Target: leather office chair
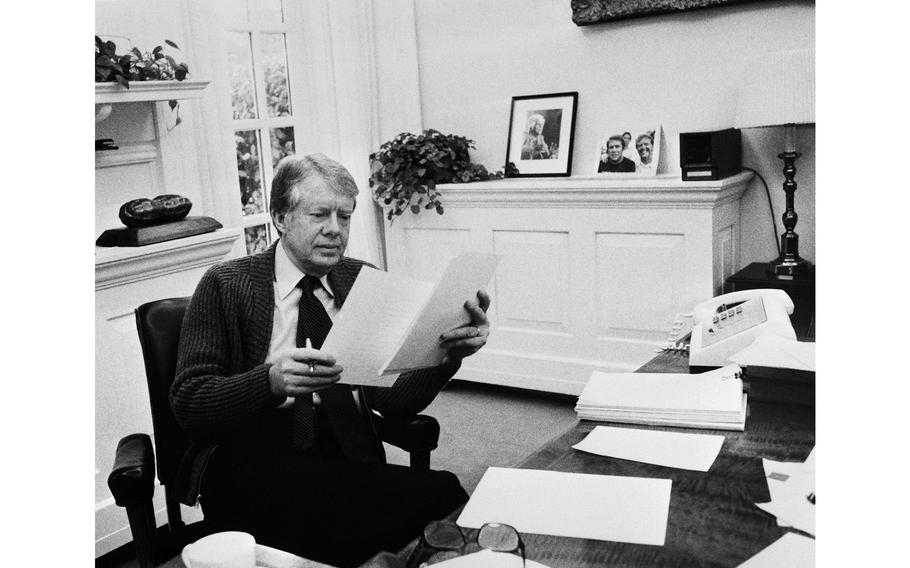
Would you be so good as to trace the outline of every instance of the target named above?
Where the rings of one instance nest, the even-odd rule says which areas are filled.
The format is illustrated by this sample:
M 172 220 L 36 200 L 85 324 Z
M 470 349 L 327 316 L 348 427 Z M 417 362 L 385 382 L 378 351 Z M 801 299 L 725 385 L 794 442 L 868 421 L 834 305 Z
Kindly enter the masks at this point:
M 204 520 L 187 526 L 182 519 L 174 481 L 179 463 L 187 446 L 187 438 L 176 422 L 167 397 L 175 375 L 179 334 L 189 298 L 169 298 L 146 303 L 135 309 L 138 330 L 146 371 L 155 440 L 153 450 L 151 438 L 143 433 L 126 435 L 118 444 L 114 465 L 108 479 L 108 484 L 117 505 L 126 508 L 129 522 L 141 568 L 148 568 L 178 553 L 183 546 L 210 532 Z M 373 419 L 381 439 L 410 453 L 410 467 L 429 469 L 431 451 L 437 447 L 440 426 L 434 417 L 418 415 L 406 421 L 395 421 L 378 417 Z M 158 480 L 164 488 L 167 514 L 167 532 L 159 542 L 152 501 L 156 466 Z

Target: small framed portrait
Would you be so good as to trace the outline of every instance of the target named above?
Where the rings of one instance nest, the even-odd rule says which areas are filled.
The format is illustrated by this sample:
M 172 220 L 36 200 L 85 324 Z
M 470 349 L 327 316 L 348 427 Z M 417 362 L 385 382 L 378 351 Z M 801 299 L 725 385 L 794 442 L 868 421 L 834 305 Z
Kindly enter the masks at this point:
M 578 93 L 574 92 L 512 97 L 512 101 L 507 148 L 507 162 L 513 162 L 520 173 L 515 177 L 570 176 L 571 169 L 576 110 Z
M 616 128 L 600 136 L 597 152 L 597 173 L 606 175 L 655 176 L 665 171 L 665 143 L 661 126 L 653 126 L 629 128 Z

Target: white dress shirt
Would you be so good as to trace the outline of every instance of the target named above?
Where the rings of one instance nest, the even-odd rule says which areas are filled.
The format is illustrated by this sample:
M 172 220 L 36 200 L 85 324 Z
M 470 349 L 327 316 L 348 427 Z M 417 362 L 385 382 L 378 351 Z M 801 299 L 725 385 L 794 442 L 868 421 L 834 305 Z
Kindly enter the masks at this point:
M 274 304 L 272 333 L 268 352 L 265 363 L 274 365 L 280 358 L 281 354 L 296 347 L 299 302 L 303 291 L 296 286 L 305 273 L 295 266 L 285 251 L 281 241 L 275 248 L 274 287 Z M 320 278 L 321 287 L 314 289 L 314 294 L 320 301 L 333 322 L 339 310 L 334 304 L 334 298 L 326 276 Z M 287 406 L 293 403 L 293 397 L 288 397 L 281 407 Z M 318 400 L 318 395 L 314 393 L 314 400 Z

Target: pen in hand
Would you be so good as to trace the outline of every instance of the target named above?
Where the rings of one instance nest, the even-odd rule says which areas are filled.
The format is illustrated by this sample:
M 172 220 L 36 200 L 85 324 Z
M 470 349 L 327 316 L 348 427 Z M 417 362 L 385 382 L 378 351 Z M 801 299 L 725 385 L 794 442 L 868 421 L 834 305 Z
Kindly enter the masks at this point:
M 313 347 L 310 339 L 306 337 L 305 342 L 305 347 L 309 349 L 312 349 Z M 309 363 L 309 372 L 312 373 L 315 371 L 314 363 L 311 360 Z

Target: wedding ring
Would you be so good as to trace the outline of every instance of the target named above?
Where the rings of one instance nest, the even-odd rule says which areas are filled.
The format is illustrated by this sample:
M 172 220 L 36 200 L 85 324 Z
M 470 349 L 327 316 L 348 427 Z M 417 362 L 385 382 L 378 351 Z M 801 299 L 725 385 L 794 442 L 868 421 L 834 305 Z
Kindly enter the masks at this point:
M 309 371 L 310 373 L 314 373 L 315 369 L 315 366 L 313 362 L 310 362 L 309 365 Z

